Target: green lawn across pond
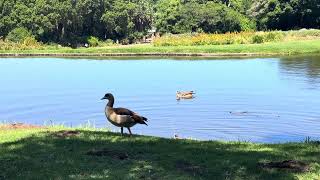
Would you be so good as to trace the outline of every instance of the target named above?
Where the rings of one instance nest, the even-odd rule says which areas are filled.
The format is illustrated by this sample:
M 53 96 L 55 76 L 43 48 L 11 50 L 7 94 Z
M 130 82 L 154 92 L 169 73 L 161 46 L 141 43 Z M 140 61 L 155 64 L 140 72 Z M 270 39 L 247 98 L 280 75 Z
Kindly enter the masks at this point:
M 120 179 L 205 179 L 298 179 L 320 179 L 320 145 L 316 143 L 257 144 L 245 142 L 229 142 L 184 140 L 168 139 L 155 137 L 139 136 L 130 137 L 101 130 L 85 129 L 77 129 L 76 134 L 70 133 L 57 133 L 62 128 L 16 129 L 0 129 L 0 179 Z M 266 169 L 258 167 L 257 163 L 262 162 L 290 160 L 301 160 L 311 165 L 311 171 L 306 173 L 292 172 L 288 170 Z
M 80 48 L 74 49 L 66 47 L 61 47 L 45 46 L 41 49 L 23 50 L 0 50 L 0 54 L 7 53 L 20 53 L 33 54 L 46 53 L 50 54 L 69 53 L 132 53 L 143 55 L 143 53 L 209 53 L 213 55 L 222 53 L 228 55 L 235 55 L 238 53 L 249 53 L 265 55 L 268 54 L 315 54 L 320 53 L 320 40 L 307 40 L 303 41 L 298 41 L 278 42 L 258 44 L 242 44 L 220 45 L 213 45 L 191 46 L 154 46 L 150 44 L 125 45 L 119 46 L 96 47 L 86 48 Z

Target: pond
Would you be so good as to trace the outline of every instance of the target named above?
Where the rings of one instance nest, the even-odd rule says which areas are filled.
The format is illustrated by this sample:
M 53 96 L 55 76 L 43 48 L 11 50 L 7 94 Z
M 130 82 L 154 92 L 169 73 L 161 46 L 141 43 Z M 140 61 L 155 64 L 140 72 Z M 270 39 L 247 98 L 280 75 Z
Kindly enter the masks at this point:
M 119 133 L 120 129 L 111 125 L 105 118 L 104 109 L 106 102 L 100 100 L 107 91 L 115 95 L 115 107 L 125 107 L 135 111 L 149 119 L 149 126 L 137 125 L 132 128 L 133 133 L 138 134 L 166 137 L 171 137 L 175 134 L 183 138 L 190 138 L 202 140 L 227 140 L 272 143 L 294 141 L 303 141 L 307 136 L 316 139 L 320 137 L 320 56 L 305 57 L 232 59 L 143 59 L 138 57 L 129 59 L 73 59 L 51 58 L 0 58 L 0 122 L 20 122 L 36 124 L 62 124 L 73 127 L 89 123 L 96 127 L 107 127 Z M 177 90 L 193 90 L 197 93 L 194 99 L 177 101 L 175 96 Z

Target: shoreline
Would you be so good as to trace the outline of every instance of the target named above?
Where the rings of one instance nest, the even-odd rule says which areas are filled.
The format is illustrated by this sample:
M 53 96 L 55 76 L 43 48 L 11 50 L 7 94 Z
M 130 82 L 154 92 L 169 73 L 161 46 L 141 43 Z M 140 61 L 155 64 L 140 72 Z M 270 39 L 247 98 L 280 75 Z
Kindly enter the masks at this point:
M 320 39 L 314 40 L 295 41 L 281 42 L 277 42 L 258 44 L 241 44 L 219 45 L 209 45 L 187 46 L 155 46 L 151 44 L 137 44 L 131 45 L 109 46 L 98 47 L 80 48 L 73 49 L 69 47 L 64 47 L 44 46 L 40 48 L 22 49 L 14 49 L 0 50 L 0 57 L 74 57 L 247 57 L 280 56 L 307 55 L 320 54 Z
M 83 128 L 81 125 L 77 127 L 70 127 L 62 125 L 39 125 L 27 123 L 17 122 L 15 123 L 6 123 L 0 124 L 0 133 L 1 131 L 24 130 L 53 130 L 57 129 L 62 130 L 79 130 L 83 129 L 93 131 L 93 132 L 106 131 L 106 132 L 121 136 L 120 132 L 113 131 L 105 128 L 87 127 L 84 124 Z M 186 137 L 180 136 L 178 134 L 171 137 L 165 137 L 153 135 L 133 134 L 134 137 L 138 137 L 157 138 L 167 140 L 185 140 L 197 142 L 214 142 L 235 143 L 247 143 L 259 145 L 274 145 L 295 144 L 303 144 L 307 142 L 320 142 L 320 141 L 316 140 L 313 140 L 308 137 L 307 136 L 303 142 L 303 140 L 299 141 L 295 141 L 275 142 L 256 142 L 244 140 L 221 140 L 213 139 L 203 140 L 190 137 Z M 129 134 L 125 133 L 123 133 L 127 135 Z
M 306 53 L 301 54 L 283 53 L 0 53 L 0 57 L 258 57 L 267 56 L 288 55 L 305 55 L 309 53 Z

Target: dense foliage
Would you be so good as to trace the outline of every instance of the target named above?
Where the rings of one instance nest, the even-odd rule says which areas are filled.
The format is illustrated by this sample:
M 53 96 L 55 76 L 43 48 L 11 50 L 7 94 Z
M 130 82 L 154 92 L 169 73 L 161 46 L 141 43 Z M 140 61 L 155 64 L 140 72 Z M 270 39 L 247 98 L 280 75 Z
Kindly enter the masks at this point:
M 233 9 L 228 7 L 225 5 L 220 3 L 216 3 L 209 1 L 204 3 L 200 3 L 196 1 L 194 1 L 183 3 L 179 0 L 163 0 L 158 3 L 157 7 L 156 20 L 156 26 L 160 32 L 180 33 L 193 32 L 202 32 L 211 33 L 216 32 L 223 33 L 233 31 L 243 31 L 253 29 L 255 28 L 255 24 L 242 14 Z
M 124 44 L 131 43 L 147 34 L 149 30 L 155 28 L 158 32 L 165 33 L 182 33 L 199 32 L 214 33 L 237 32 L 251 30 L 283 30 L 305 28 L 320 28 L 320 4 L 319 0 L 259 0 L 255 1 L 251 0 L 0 0 L 0 37 L 15 41 L 23 41 L 26 35 L 33 37 L 42 42 L 55 42 L 67 45 L 74 45 L 85 42 L 111 39 L 115 42 L 118 41 Z
M 320 0 L 258 0 L 253 3 L 250 9 L 247 14 L 257 20 L 256 21 L 260 30 L 271 29 L 278 29 L 285 30 L 301 28 L 320 28 Z
M 22 42 L 27 38 L 32 36 L 32 33 L 25 28 L 23 27 L 20 27 L 16 28 L 11 31 L 10 32 L 7 36 L 6 39 L 13 42 L 20 43 Z
M 23 27 L 29 30 L 38 39 L 45 42 L 51 41 L 68 44 L 73 44 L 77 42 L 86 42 L 89 36 L 95 36 L 104 39 L 110 38 L 119 40 L 127 38 L 133 39 L 137 36 L 146 33 L 151 26 L 152 18 L 152 1 L 148 0 L 13 0 L 0 0 L 0 36 L 6 36 L 14 29 L 18 27 Z

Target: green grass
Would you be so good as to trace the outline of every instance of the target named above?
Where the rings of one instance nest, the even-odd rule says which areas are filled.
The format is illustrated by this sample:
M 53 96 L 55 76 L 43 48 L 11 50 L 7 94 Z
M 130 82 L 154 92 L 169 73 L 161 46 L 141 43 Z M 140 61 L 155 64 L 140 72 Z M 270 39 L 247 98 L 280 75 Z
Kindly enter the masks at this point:
M 251 53 L 264 55 L 267 54 L 313 54 L 320 53 L 320 40 L 306 40 L 302 41 L 298 41 L 278 42 L 258 44 L 243 44 L 221 45 L 213 45 L 191 46 L 161 46 L 159 47 L 148 44 L 144 45 L 113 46 L 107 47 L 103 47 L 81 48 L 73 49 L 65 47 L 56 48 L 48 46 L 42 49 L 22 50 L 0 50 L 0 53 L 25 53 L 29 54 L 46 53 L 50 54 L 69 53 L 137 53 L 138 56 L 140 52 L 141 53 L 225 53 L 231 55 L 239 53 Z
M 53 131 L 61 130 L 61 128 L 38 129 L 0 130 L 0 179 L 182 179 L 287 179 L 320 179 L 320 145 L 309 143 L 263 144 L 258 144 L 238 142 L 199 141 L 166 139 L 154 137 L 140 136 L 129 137 L 105 131 L 79 129 L 80 134 L 76 136 L 63 138 L 52 135 Z M 268 170 L 257 167 L 257 162 L 284 160 L 289 159 L 300 160 L 311 164 L 312 171 L 308 173 L 295 173 L 284 170 Z M 104 156 L 91 156 L 85 154 L 91 150 L 104 148 L 111 152 L 127 154 L 129 158 L 121 160 L 114 153 Z

